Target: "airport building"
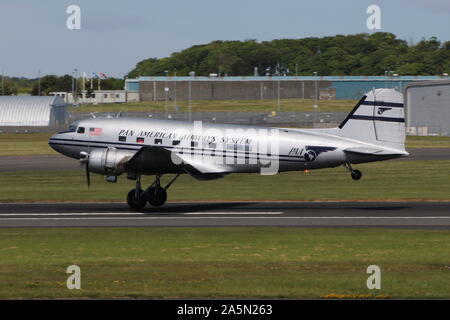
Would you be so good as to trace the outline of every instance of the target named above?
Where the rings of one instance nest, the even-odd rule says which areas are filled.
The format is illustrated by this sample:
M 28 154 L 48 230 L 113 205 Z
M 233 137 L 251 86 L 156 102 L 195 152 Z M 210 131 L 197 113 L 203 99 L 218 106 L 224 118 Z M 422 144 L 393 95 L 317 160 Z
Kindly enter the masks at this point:
M 30 126 L 55 126 L 63 124 L 66 122 L 67 112 L 67 105 L 61 97 L 53 96 L 0 96 L 0 127 L 21 126 L 21 127 Z
M 191 100 L 253 100 L 278 99 L 358 99 L 365 93 L 373 89 L 382 88 L 392 88 L 402 92 L 408 84 L 417 82 L 428 81 L 447 80 L 448 76 L 396 76 L 290 76 L 272 77 L 268 76 L 262 77 L 198 77 L 194 76 L 184 77 L 141 77 L 134 79 L 126 79 L 125 86 L 126 92 L 140 101 Z
M 81 92 L 81 95 L 75 103 L 82 104 L 106 104 L 117 103 L 134 102 L 139 101 L 138 94 L 132 92 L 128 92 L 124 90 L 95 90 L 92 94 L 88 95 L 88 92 L 85 90 Z M 67 104 L 74 104 L 75 102 L 73 96 L 71 92 L 50 92 L 50 95 L 54 96 L 58 96 L 62 98 Z
M 450 81 L 430 81 L 426 82 L 409 83 L 405 90 L 405 100 L 406 110 L 407 130 L 408 134 L 425 136 L 430 135 L 450 135 Z

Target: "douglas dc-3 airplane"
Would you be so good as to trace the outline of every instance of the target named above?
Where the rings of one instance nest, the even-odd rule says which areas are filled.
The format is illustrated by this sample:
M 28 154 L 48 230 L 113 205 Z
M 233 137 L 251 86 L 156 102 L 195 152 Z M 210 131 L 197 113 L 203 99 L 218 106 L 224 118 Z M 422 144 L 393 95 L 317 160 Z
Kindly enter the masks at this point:
M 135 188 L 128 193 L 127 200 L 129 206 L 135 210 L 142 210 L 147 203 L 157 207 L 163 205 L 167 199 L 166 191 L 179 175 L 185 173 L 199 180 L 208 180 L 220 178 L 229 173 L 251 173 L 274 174 L 278 172 L 316 169 L 343 166 L 350 171 L 353 180 L 359 180 L 362 175 L 360 171 L 352 168 L 351 164 L 385 160 L 408 156 L 404 146 L 405 138 L 405 123 L 403 99 L 402 94 L 392 89 L 376 89 L 366 94 L 338 127 L 322 129 L 301 129 L 273 128 L 190 122 L 136 118 L 94 118 L 79 121 L 71 124 L 68 131 L 61 132 L 52 136 L 49 141 L 51 147 L 66 156 L 78 159 L 85 165 L 88 186 L 90 182 L 90 172 L 105 175 L 108 182 L 116 182 L 119 175 L 126 173 L 128 179 L 135 180 Z M 145 190 L 141 189 L 141 175 L 155 175 L 155 181 Z M 165 186 L 161 185 L 160 179 L 163 174 L 175 174 L 174 178 Z

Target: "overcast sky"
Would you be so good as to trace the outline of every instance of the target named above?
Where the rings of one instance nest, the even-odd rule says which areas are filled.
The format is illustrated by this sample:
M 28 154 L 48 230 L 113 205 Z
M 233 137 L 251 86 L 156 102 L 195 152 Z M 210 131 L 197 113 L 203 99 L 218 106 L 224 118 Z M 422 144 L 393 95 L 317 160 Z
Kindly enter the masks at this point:
M 369 5 L 375 4 L 381 7 L 381 31 L 393 33 L 405 40 L 417 41 L 434 36 L 444 41 L 450 41 L 450 0 L 307 0 L 166 0 L 162 1 L 142 0 L 113 1 L 109 0 L 1 0 L 0 5 L 0 67 L 7 75 L 14 76 L 36 77 L 39 69 L 44 74 L 70 74 L 75 67 L 83 73 L 102 72 L 110 76 L 121 77 L 134 68 L 137 62 L 150 57 L 162 57 L 196 44 L 203 44 L 215 40 L 236 40 L 255 39 L 259 41 L 283 38 L 295 38 L 329 36 L 339 34 L 352 34 L 372 31 L 367 29 L 366 23 L 368 16 L 366 10 Z M 81 8 L 81 30 L 68 30 L 65 22 L 69 16 L 66 12 L 67 7 L 74 4 Z

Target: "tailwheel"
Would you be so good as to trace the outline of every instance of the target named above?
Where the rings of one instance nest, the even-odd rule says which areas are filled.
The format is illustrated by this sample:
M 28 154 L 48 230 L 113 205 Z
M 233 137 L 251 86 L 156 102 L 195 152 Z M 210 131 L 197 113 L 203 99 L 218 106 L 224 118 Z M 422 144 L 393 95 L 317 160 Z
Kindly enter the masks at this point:
M 358 170 L 354 170 L 349 162 L 343 165 L 349 171 L 350 171 L 352 179 L 355 180 L 360 180 L 362 176 L 362 172 Z
M 155 207 L 159 207 L 163 205 L 166 202 L 167 198 L 167 193 L 165 189 L 159 186 L 155 186 L 157 187 L 150 187 L 146 192 L 146 197 L 149 204 Z
M 127 202 L 130 208 L 135 209 L 133 210 L 139 211 L 143 209 L 146 205 L 147 201 L 146 195 L 142 189 L 138 189 L 139 191 L 137 194 L 136 189 L 131 189 L 133 190 L 130 190 L 127 196 Z

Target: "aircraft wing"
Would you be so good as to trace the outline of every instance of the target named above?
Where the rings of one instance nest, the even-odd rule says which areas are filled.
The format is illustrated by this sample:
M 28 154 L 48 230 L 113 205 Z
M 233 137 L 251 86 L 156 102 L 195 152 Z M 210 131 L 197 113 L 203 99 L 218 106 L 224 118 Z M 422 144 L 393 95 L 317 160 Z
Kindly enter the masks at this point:
M 144 146 L 126 162 L 124 166 L 127 170 L 148 174 L 154 174 L 166 172 L 185 172 L 199 180 L 208 180 L 220 178 L 232 171 L 228 166 L 221 164 L 217 164 L 214 157 L 203 156 L 187 154 L 183 154 L 178 150 L 170 150 L 162 147 L 154 146 Z

